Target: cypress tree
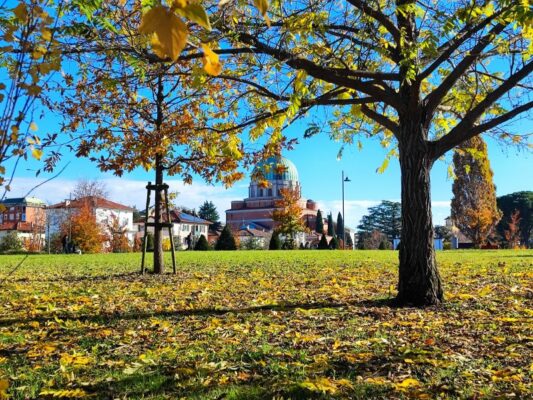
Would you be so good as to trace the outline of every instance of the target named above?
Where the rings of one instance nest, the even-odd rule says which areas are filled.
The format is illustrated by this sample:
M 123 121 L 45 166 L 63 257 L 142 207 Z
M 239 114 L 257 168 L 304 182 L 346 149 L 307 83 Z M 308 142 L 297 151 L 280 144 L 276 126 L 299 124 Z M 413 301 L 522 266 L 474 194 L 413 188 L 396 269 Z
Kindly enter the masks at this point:
M 270 240 L 269 246 L 269 250 L 280 250 L 281 248 L 281 243 L 278 232 L 276 231 L 274 231 Z
M 329 246 L 330 249 L 337 249 L 339 248 L 339 244 L 338 240 L 334 235 L 330 241 Z
M 154 250 L 154 237 L 152 233 L 150 232 L 147 233 L 146 246 L 146 251 L 149 252 L 153 252 Z
M 219 238 L 215 246 L 215 250 L 235 250 L 237 249 L 236 242 L 228 225 L 226 225 L 223 229 Z
M 323 233 L 322 236 L 318 245 L 318 249 L 323 250 L 328 249 L 328 244 L 325 233 L 324 235 Z
M 338 238 L 342 238 L 344 229 L 344 225 L 343 218 L 340 212 L 339 211 L 337 218 L 337 223 L 336 230 L 337 236 Z
M 316 220 L 315 231 L 320 234 L 323 234 L 324 232 L 324 228 L 323 217 L 320 209 L 317 213 Z
M 351 235 L 350 236 L 349 232 L 345 232 L 345 239 L 346 241 L 345 248 L 351 250 L 353 249 L 353 241 Z
M 194 250 L 199 251 L 205 251 L 209 250 L 209 245 L 207 240 L 203 234 L 202 234 L 198 240 L 195 245 Z
M 328 222 L 327 233 L 328 236 L 335 236 L 334 229 L 334 225 L 332 215 L 333 214 L 329 213 L 327 219 Z

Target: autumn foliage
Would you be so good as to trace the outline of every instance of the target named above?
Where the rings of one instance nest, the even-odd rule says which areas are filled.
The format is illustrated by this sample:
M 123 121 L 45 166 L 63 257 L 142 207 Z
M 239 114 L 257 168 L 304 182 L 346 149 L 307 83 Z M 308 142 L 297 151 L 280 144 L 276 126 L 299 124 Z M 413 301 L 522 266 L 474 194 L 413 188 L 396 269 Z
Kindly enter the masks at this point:
M 277 225 L 276 229 L 278 233 L 285 236 L 286 246 L 290 249 L 294 249 L 294 240 L 297 233 L 306 231 L 306 227 L 304 222 L 301 217 L 302 215 L 302 208 L 300 204 L 301 195 L 299 190 L 290 188 L 281 188 L 280 191 L 281 198 L 275 201 L 275 209 L 272 214 L 272 218 Z
M 501 217 L 501 213 L 497 206 L 495 187 L 493 183 L 493 174 L 489 163 L 486 144 L 481 137 L 474 137 L 459 147 L 455 153 L 453 159 L 456 178 L 452 187 L 454 196 L 451 203 L 452 215 L 453 222 L 465 235 L 471 239 L 475 247 L 480 247 L 485 244 Z
M 70 223 L 67 219 L 62 224 L 61 229 L 62 235 L 68 235 L 70 229 L 71 235 L 71 241 L 84 253 L 99 253 L 104 251 L 104 244 L 107 238 L 101 226 L 96 220 L 96 218 L 89 204 L 84 204 L 71 216 Z

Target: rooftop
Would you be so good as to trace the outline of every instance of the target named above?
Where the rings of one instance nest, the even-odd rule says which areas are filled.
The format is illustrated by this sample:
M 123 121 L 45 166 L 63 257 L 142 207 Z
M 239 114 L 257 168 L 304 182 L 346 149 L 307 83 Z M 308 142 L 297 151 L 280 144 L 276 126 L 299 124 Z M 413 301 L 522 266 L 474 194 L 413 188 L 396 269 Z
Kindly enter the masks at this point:
M 68 200 L 50 206 L 49 208 L 53 209 L 74 208 L 78 208 L 82 207 L 88 203 L 91 207 L 98 208 L 127 211 L 133 211 L 134 209 L 128 206 L 118 203 L 96 196 L 86 196 L 86 197 L 71 200 L 68 205 Z

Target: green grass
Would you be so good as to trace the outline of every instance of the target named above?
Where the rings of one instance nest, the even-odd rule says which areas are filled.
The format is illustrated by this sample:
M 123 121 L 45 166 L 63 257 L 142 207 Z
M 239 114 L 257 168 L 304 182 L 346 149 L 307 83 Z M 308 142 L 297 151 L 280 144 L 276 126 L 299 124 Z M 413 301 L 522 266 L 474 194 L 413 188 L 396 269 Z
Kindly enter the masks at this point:
M 178 252 L 178 274 L 139 275 L 140 254 L 76 255 L 31 255 L 4 283 L 1 290 L 0 335 L 0 380 L 9 384 L 7 393 L 14 399 L 89 396 L 96 398 L 167 399 L 182 398 L 200 399 L 399 398 L 526 398 L 533 390 L 532 378 L 533 370 L 533 251 L 438 251 L 438 260 L 448 301 L 441 308 L 391 308 L 386 301 L 396 295 L 397 253 L 392 251 L 308 251 L 244 252 Z M 5 278 L 24 256 L 0 256 L 0 281 Z

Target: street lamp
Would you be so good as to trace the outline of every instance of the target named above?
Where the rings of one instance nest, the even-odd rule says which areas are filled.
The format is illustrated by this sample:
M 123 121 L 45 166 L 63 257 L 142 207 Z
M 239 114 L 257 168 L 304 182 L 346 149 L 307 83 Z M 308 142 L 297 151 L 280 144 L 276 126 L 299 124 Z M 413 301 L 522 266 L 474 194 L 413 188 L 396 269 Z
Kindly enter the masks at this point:
M 343 250 L 345 250 L 345 218 L 344 199 L 344 186 L 345 182 L 352 182 L 349 178 L 344 176 L 344 171 L 342 171 L 342 217 L 343 223 L 342 230 L 343 228 L 342 234 L 343 246 Z

